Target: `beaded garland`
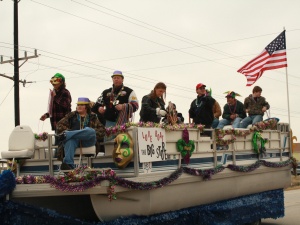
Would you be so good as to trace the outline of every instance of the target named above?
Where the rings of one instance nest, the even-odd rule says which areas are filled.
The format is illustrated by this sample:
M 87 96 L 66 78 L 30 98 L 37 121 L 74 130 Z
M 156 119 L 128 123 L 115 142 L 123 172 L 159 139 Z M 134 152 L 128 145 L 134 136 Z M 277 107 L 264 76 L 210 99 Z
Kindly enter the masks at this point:
M 137 123 L 129 122 L 124 124 L 106 128 L 106 136 L 116 135 L 120 133 L 124 133 L 129 127 L 151 127 L 162 128 L 166 130 L 167 131 L 173 131 L 181 129 L 190 128 L 195 128 L 200 130 L 200 132 L 203 132 L 205 125 L 199 124 L 193 124 L 195 123 L 187 124 L 182 123 L 180 124 L 174 124 L 174 125 L 162 123 L 162 124 L 150 122 L 139 122 Z M 228 134 L 233 134 L 233 138 L 235 136 L 246 136 L 255 131 L 260 131 L 266 129 L 274 129 L 277 123 L 277 120 L 273 119 L 271 119 L 267 121 L 262 121 L 257 123 L 252 127 L 248 130 L 236 130 L 232 129 L 228 130 L 216 129 L 216 138 L 217 144 L 226 144 L 233 143 L 235 139 L 226 141 L 222 140 L 223 137 Z
M 60 177 L 54 177 L 49 175 L 39 176 L 26 175 L 17 177 L 15 180 L 17 184 L 49 183 L 53 187 L 61 191 L 68 192 L 80 192 L 98 185 L 101 181 L 108 180 L 110 183 L 108 190 L 108 196 L 109 200 L 117 199 L 114 189 L 116 185 L 135 190 L 151 190 L 163 187 L 173 182 L 179 178 L 183 172 L 195 176 L 201 176 L 205 181 L 210 179 L 214 175 L 221 172 L 226 168 L 227 168 L 233 171 L 242 172 L 250 172 L 255 170 L 262 165 L 267 167 L 278 168 L 287 166 L 293 163 L 293 158 L 288 159 L 288 160 L 280 162 L 268 162 L 264 160 L 260 160 L 248 166 L 239 166 L 230 164 L 225 167 L 223 166 L 218 166 L 214 168 L 204 170 L 185 167 L 181 167 L 176 170 L 167 177 L 161 179 L 156 181 L 146 182 L 134 182 L 117 176 L 113 170 L 97 171 L 86 172 L 82 173 L 86 167 L 84 168 L 78 168 L 64 176 Z M 74 184 L 70 184 L 70 182 L 78 182 Z
M 258 122 L 252 126 L 249 130 L 240 130 L 230 129 L 226 130 L 220 129 L 216 129 L 215 136 L 216 134 L 216 143 L 219 145 L 227 145 L 235 142 L 236 138 L 236 136 L 244 137 L 249 135 L 250 134 L 259 131 L 257 132 L 261 132 L 263 130 L 269 129 L 273 129 L 275 128 L 277 124 L 277 120 L 275 119 L 268 119 L 270 120 Z M 225 140 L 223 139 L 225 135 L 231 135 L 232 137 L 231 139 Z
M 200 132 L 203 132 L 205 125 L 199 124 L 193 124 L 195 123 L 187 124 L 182 123 L 180 124 L 174 124 L 174 125 L 162 123 L 162 124 L 150 122 L 139 122 L 137 123 L 129 122 L 127 123 L 122 125 L 118 125 L 113 127 L 110 127 L 106 128 L 106 136 L 116 135 L 120 133 L 124 133 L 129 127 L 152 127 L 165 129 L 167 131 L 173 131 L 181 129 L 190 128 L 195 128 L 200 130 Z
M 223 166 L 217 166 L 216 168 L 203 170 L 199 169 L 194 169 L 187 167 L 183 167 L 183 171 L 188 174 L 198 176 L 202 176 L 204 181 L 209 180 L 210 180 L 212 176 L 213 175 L 223 171 L 226 168 Z

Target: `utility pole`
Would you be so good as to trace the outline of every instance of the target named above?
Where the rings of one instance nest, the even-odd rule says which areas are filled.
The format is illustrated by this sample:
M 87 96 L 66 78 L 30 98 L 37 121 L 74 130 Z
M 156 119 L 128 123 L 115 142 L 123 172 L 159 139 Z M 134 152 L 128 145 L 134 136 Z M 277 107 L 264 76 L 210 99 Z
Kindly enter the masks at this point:
M 27 83 L 35 83 L 35 81 L 26 81 L 25 79 L 23 80 L 18 80 L 20 81 L 18 82 L 23 84 L 23 86 L 24 88 Z M 14 77 L 6 76 L 8 75 L 2 74 L 0 72 L 0 76 L 10 79 L 14 81 Z
M 19 86 L 19 82 L 22 82 L 24 87 L 25 86 L 26 80 L 22 81 L 19 80 L 19 60 L 24 60 L 26 61 L 21 64 L 21 66 L 30 58 L 34 58 L 38 57 L 38 56 L 35 49 L 35 55 L 33 56 L 27 57 L 27 53 L 25 51 L 25 57 L 23 58 L 19 58 L 19 51 L 18 30 L 18 4 L 20 0 L 13 0 L 14 2 L 14 59 L 3 61 L 3 57 L 1 55 L 1 64 L 8 63 L 14 63 L 14 78 L 13 76 L 14 84 L 14 98 L 15 118 L 15 126 L 21 125 L 20 124 L 20 115 Z M 2 74 L 0 75 L 11 79 L 11 78 Z
M 14 0 L 14 94 L 15 100 L 14 104 L 15 108 L 15 126 L 21 125 L 20 124 L 20 112 L 19 93 L 19 54 L 18 31 L 18 0 Z

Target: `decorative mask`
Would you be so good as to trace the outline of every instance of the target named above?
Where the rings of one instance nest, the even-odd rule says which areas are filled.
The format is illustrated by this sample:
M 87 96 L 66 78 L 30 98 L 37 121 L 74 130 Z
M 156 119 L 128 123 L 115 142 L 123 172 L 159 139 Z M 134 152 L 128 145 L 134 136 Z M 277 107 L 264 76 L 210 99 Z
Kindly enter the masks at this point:
M 115 139 L 113 155 L 113 160 L 117 166 L 118 168 L 122 169 L 126 167 L 129 164 L 133 157 L 133 144 L 134 144 L 131 136 L 127 133 L 121 133 L 123 134 L 119 134 Z
M 65 80 L 64 76 L 62 74 L 58 73 L 56 74 L 51 78 L 50 83 L 53 85 L 59 84 L 64 82 Z
M 51 77 L 50 83 L 53 85 L 61 83 L 62 79 L 60 78 L 53 77 L 52 79 Z

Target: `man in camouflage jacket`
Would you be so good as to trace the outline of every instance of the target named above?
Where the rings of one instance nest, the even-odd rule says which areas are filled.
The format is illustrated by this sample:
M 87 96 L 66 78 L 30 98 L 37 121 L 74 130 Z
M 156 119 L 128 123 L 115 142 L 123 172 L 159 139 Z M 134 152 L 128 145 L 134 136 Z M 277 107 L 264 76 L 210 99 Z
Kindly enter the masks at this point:
M 79 98 L 77 104 L 76 111 L 71 112 L 58 122 L 57 127 L 57 131 L 59 138 L 62 142 L 64 146 L 64 152 L 63 162 L 61 168 L 62 170 L 74 168 L 74 156 L 76 148 L 81 147 L 88 147 L 92 146 L 96 144 L 96 138 L 99 139 L 103 138 L 105 134 L 105 129 L 98 119 L 96 115 L 91 113 L 91 109 L 89 105 L 90 102 L 88 98 Z M 61 160 L 61 150 L 59 156 Z
M 241 121 L 239 128 L 247 128 L 248 125 L 253 124 L 254 124 L 263 120 L 263 116 L 266 111 L 270 108 L 270 106 L 264 97 L 261 96 L 262 88 L 256 85 L 253 89 L 252 94 L 251 94 L 246 98 L 245 99 L 244 104 L 245 112 L 249 115 Z

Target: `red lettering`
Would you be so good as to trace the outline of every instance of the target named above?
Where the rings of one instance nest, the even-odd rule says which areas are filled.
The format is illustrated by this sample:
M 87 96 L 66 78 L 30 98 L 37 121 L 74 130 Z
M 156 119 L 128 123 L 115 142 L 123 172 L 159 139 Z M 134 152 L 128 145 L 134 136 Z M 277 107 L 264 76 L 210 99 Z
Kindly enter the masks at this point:
M 164 135 L 160 132 L 158 133 L 156 129 L 155 134 L 155 136 L 158 142 L 159 140 L 160 142 L 160 138 L 163 143 Z
M 144 132 L 142 132 L 142 138 L 146 141 L 148 141 L 148 138 L 151 143 L 152 141 L 152 136 L 149 130 L 147 134 L 144 134 Z

